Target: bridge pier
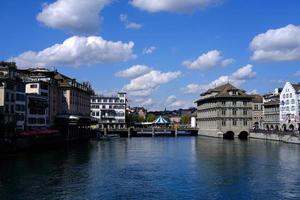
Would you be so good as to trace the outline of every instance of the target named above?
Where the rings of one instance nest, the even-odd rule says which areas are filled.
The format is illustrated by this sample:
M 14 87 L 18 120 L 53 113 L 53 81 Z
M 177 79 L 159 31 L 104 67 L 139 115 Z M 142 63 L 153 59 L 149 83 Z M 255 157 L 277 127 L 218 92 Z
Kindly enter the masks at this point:
M 155 129 L 156 128 L 152 127 L 152 137 L 156 136 L 155 135 Z

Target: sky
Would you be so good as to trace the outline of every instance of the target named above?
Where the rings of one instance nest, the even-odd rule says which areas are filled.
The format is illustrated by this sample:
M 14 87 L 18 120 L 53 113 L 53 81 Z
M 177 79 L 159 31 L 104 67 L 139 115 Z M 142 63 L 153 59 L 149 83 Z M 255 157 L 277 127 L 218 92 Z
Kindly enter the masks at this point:
M 95 91 L 100 94 L 110 94 L 120 91 L 127 91 L 130 106 L 143 106 L 151 110 L 187 108 L 194 105 L 194 101 L 198 99 L 200 94 L 209 88 L 217 86 L 228 82 L 251 93 L 257 93 L 262 94 L 273 91 L 275 87 L 282 87 L 286 81 L 297 83 L 300 79 L 300 1 L 296 0 L 184 0 L 39 0 L 1 0 L 0 24 L 1 28 L 0 39 L 0 60 L 16 62 L 19 68 L 38 67 L 45 67 L 57 70 L 80 81 L 90 81 Z

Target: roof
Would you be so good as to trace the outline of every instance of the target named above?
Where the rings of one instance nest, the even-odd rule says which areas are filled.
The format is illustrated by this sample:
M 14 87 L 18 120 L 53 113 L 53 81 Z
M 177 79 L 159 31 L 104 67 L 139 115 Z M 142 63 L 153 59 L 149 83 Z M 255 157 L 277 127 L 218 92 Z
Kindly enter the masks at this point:
M 253 95 L 252 94 L 253 98 L 252 102 L 255 103 L 263 103 L 263 97 L 260 95 Z
M 280 102 L 279 100 L 272 100 L 268 102 L 266 102 L 265 101 L 264 106 L 268 106 L 277 105 L 279 106 Z
M 152 123 L 157 124 L 168 124 L 168 121 L 161 116 L 160 116 Z
M 244 90 L 237 88 L 231 84 L 229 83 L 223 85 L 210 89 L 200 95 L 203 96 L 208 95 L 214 93 L 218 93 L 212 97 L 215 97 L 213 98 L 220 97 L 245 97 L 252 98 L 252 96 L 247 94 L 246 93 Z M 234 95 L 230 94 L 230 91 L 235 91 L 236 93 L 236 95 Z
M 296 84 L 292 84 L 293 88 L 297 91 L 299 91 L 300 89 L 300 83 Z

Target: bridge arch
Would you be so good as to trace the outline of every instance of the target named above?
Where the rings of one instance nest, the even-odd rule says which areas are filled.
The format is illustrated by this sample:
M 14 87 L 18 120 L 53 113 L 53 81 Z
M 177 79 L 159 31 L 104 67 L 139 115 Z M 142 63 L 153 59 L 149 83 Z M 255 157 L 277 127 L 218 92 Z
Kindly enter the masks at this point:
M 240 134 L 238 136 L 239 139 L 243 140 L 247 140 L 249 135 L 250 134 L 246 131 L 244 131 L 240 132 Z
M 295 131 L 293 130 L 295 129 L 293 124 L 292 123 L 289 127 L 290 132 L 291 131 Z
M 223 133 L 223 137 L 224 139 L 233 140 L 234 138 L 235 133 L 233 131 L 230 131 L 226 132 L 224 135 Z

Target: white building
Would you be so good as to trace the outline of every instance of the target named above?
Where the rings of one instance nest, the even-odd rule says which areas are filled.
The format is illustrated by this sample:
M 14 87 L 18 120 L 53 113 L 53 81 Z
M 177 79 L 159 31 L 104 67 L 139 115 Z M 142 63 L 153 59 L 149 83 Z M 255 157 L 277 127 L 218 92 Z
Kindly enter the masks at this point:
M 289 82 L 287 82 L 284 87 L 280 95 L 280 122 L 281 130 L 300 130 L 300 84 L 293 84 Z
M 122 92 L 120 92 L 115 96 L 108 96 L 100 95 L 92 96 L 91 99 L 91 116 L 96 119 L 98 120 L 99 127 L 102 128 L 126 128 L 126 110 L 127 100 L 126 93 Z

